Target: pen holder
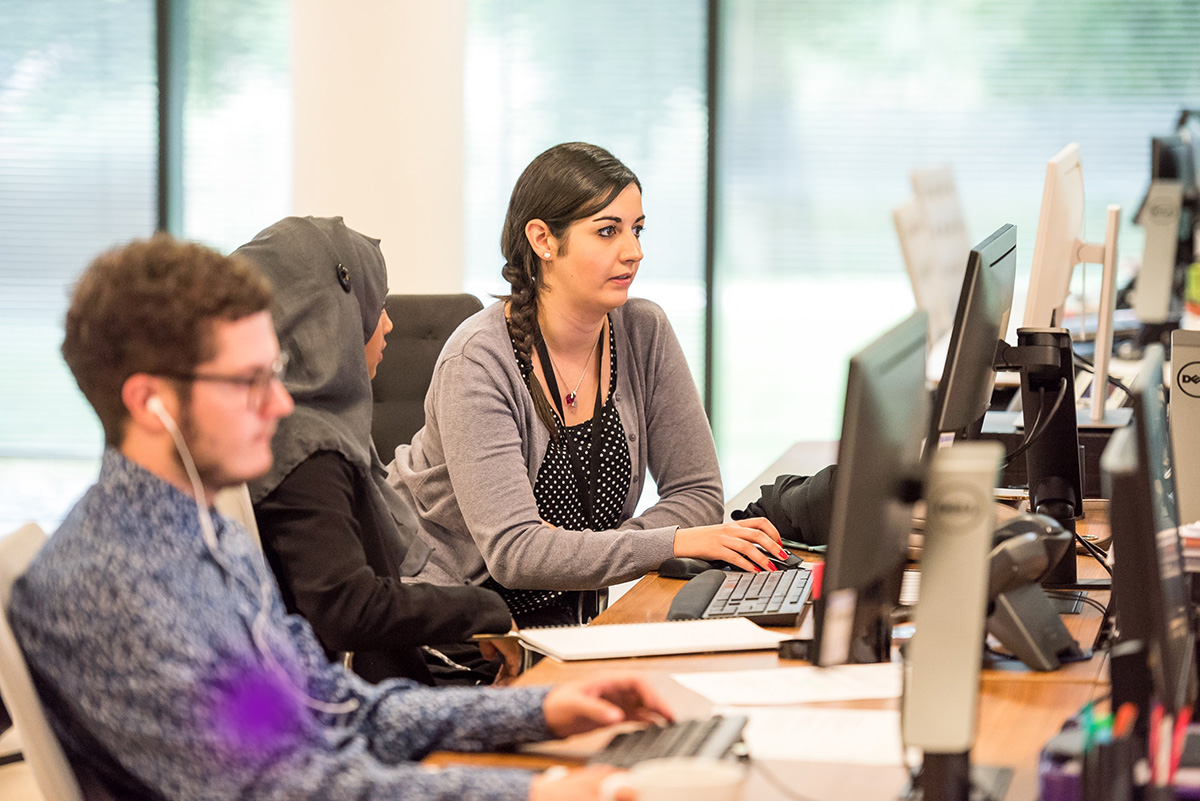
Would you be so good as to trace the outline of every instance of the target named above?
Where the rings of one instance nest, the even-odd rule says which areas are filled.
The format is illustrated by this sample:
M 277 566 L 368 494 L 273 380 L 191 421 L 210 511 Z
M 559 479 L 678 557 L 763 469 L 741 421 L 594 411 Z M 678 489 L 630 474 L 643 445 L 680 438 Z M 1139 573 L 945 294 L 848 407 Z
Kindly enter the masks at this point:
M 1065 729 L 1048 742 L 1042 752 L 1039 765 L 1040 801 L 1175 801 L 1172 789 L 1149 786 L 1133 786 L 1134 767 L 1139 755 L 1135 740 L 1130 736 L 1092 743 L 1085 753 L 1084 733 L 1079 727 Z
M 1039 801 L 1079 801 L 1082 796 L 1082 771 L 1083 733 L 1077 728 L 1066 728 L 1050 740 L 1042 750 L 1039 761 Z
M 1083 754 L 1081 797 L 1083 801 L 1133 801 L 1133 768 L 1136 756 L 1136 751 L 1132 737 L 1126 736 L 1095 744 Z M 1174 799 L 1173 794 L 1166 798 Z

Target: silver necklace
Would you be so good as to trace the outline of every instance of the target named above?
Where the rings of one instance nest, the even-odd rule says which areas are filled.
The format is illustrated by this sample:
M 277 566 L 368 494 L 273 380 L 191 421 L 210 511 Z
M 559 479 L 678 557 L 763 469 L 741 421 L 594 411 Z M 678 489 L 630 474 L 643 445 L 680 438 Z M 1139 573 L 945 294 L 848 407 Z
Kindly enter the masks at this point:
M 577 407 L 577 393 L 588 371 L 600 340 L 599 336 L 594 343 L 582 373 L 573 390 L 565 395 L 564 402 L 571 407 Z M 565 378 L 555 363 L 552 355 L 547 347 L 546 351 L 550 358 L 552 369 L 564 385 L 567 383 Z

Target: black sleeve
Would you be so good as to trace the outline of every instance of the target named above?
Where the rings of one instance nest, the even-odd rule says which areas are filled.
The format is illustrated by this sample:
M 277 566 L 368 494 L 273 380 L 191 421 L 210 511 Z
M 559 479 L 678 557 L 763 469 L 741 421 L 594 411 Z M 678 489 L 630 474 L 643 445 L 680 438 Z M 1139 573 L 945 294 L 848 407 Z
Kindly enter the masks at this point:
M 503 599 L 491 591 L 471 586 L 449 587 L 401 582 L 389 576 L 378 575 L 369 562 L 366 550 L 378 548 L 378 532 L 374 519 L 363 521 L 361 515 L 374 515 L 357 472 L 339 453 L 318 452 L 296 467 L 273 492 L 254 506 L 265 553 L 289 607 L 308 619 L 323 644 L 332 651 L 380 650 L 461 641 L 476 633 L 507 631 L 512 619 Z

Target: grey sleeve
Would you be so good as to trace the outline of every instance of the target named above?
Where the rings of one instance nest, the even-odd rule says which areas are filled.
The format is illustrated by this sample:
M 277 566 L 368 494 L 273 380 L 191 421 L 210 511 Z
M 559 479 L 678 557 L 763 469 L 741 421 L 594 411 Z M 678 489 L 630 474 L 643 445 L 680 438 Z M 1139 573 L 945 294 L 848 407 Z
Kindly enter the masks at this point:
M 639 308 L 645 310 L 628 330 L 634 352 L 644 354 L 639 366 L 643 369 L 640 410 L 644 417 L 645 435 L 643 444 L 650 473 L 657 485 L 659 500 L 642 514 L 621 524 L 624 529 L 654 529 L 666 526 L 689 527 L 720 523 L 724 516 L 723 492 L 718 461 L 710 426 L 681 347 L 663 311 L 647 301 L 640 301 Z
M 517 420 L 521 407 L 512 391 L 526 391 L 522 385 L 513 388 L 493 376 L 484 360 L 461 355 L 442 361 L 430 389 L 449 476 L 462 516 L 490 572 L 501 584 L 513 588 L 562 589 L 590 589 L 640 577 L 673 554 L 674 523 L 638 530 L 572 531 L 547 525 L 539 517 L 525 453 L 530 443 L 523 442 Z M 542 425 L 535 418 L 529 425 Z

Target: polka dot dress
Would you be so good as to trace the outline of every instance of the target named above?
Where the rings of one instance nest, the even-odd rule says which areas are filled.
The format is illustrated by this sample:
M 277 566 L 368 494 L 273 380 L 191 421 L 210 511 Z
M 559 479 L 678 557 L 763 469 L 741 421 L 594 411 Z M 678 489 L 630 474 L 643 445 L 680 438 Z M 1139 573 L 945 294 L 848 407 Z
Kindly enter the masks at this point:
M 607 400 L 598 414 L 601 440 L 597 477 L 592 477 L 591 450 L 593 426 L 597 424 L 596 417 L 566 428 L 556 414 L 555 420 L 559 435 L 558 440 L 550 442 L 534 486 L 534 493 L 540 517 L 553 525 L 569 530 L 606 530 L 619 525 L 621 512 L 630 487 L 632 466 L 628 445 L 618 411 L 613 400 L 617 383 L 617 362 L 613 330 L 610 322 L 608 351 L 611 355 L 610 381 Z M 488 581 L 505 599 L 519 625 L 545 625 L 558 622 L 577 622 L 575 618 L 578 592 L 535 590 L 513 590 Z M 568 448 L 574 448 L 592 490 L 592 519 L 588 521 Z M 522 373 L 527 378 L 532 366 L 521 364 Z

